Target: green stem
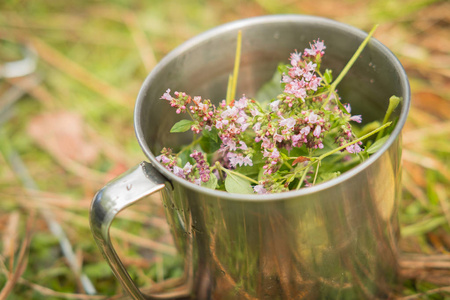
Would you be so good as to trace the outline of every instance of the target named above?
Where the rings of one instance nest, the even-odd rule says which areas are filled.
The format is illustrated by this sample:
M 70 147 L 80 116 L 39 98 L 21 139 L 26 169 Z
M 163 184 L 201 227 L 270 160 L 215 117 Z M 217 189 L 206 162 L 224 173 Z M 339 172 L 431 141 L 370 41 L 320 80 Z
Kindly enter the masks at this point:
M 230 174 L 234 175 L 238 177 L 240 177 L 249 181 L 255 184 L 259 184 L 259 182 L 242 174 L 241 173 L 230 170 L 223 167 L 220 163 L 216 162 L 217 169 L 218 169 L 220 173 L 220 169 L 221 170 L 228 174 Z
M 179 152 L 179 154 L 180 154 L 185 151 L 194 146 L 201 140 L 201 135 L 199 138 L 195 139 L 195 134 L 194 136 L 194 140 L 188 145 L 182 148 Z
M 296 190 L 299 190 L 301 188 L 302 184 L 306 177 L 307 171 L 308 173 L 309 167 L 313 164 L 311 164 L 307 166 L 304 171 L 297 186 Z
M 231 79 L 231 83 L 230 94 L 229 96 L 227 92 L 227 98 L 226 96 L 227 101 L 227 105 L 229 105 L 235 98 L 237 82 L 239 70 L 241 53 L 242 41 L 242 32 L 240 29 L 238 32 L 236 50 L 233 74 L 230 79 Z
M 215 167 L 218 171 L 220 179 L 223 181 L 225 180 L 223 175 L 222 168 L 221 164 L 217 161 L 215 163 L 214 169 Z
M 292 166 L 288 163 L 286 162 L 288 161 L 283 161 L 283 164 L 290 169 L 292 169 Z
M 347 147 L 352 145 L 367 138 L 376 133 L 386 128 L 392 124 L 392 122 L 389 122 L 385 124 L 367 134 L 351 142 L 339 147 L 332 150 L 318 157 L 317 159 L 320 160 L 324 159 L 324 158 L 337 152 L 346 148 Z
M 227 89 L 226 100 L 226 104 L 229 105 L 230 105 L 230 104 L 232 100 L 231 94 L 232 88 L 232 76 L 230 73 L 228 80 Z
M 396 96 L 391 96 L 389 100 L 389 105 L 383 121 L 383 124 L 386 124 L 388 121 L 391 115 L 394 110 L 399 104 L 401 102 L 401 98 L 400 98 Z M 382 137 L 383 137 L 384 130 L 383 130 L 379 132 L 376 138 L 376 140 L 378 140 Z
M 318 162 L 314 178 L 312 185 L 315 185 L 316 180 L 318 175 L 318 171 L 321 163 L 321 161 L 318 161 Z
M 378 26 L 378 24 L 376 24 L 371 30 L 368 35 L 360 45 L 349 61 L 339 75 L 330 86 L 329 92 L 331 93 L 329 95 L 322 107 L 326 106 L 330 99 L 331 95 L 335 90 L 337 86 L 340 82 L 345 76 L 358 58 L 370 39 L 373 35 Z

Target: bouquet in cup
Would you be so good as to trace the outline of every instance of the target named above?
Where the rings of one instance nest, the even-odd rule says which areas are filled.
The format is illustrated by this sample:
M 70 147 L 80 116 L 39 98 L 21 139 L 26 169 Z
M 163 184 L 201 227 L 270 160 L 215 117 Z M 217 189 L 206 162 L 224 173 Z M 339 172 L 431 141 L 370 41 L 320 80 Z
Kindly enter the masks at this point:
M 163 148 L 160 155 L 155 157 L 163 166 L 178 176 L 198 185 L 231 193 L 262 194 L 284 192 L 309 187 L 334 178 L 365 160 L 379 149 L 388 137 L 393 126 L 388 118 L 402 99 L 392 95 L 384 120 L 376 121 L 361 127 L 362 115 L 353 114 L 348 99 L 342 99 L 338 93 L 337 86 L 349 71 L 375 31 L 376 25 L 335 80 L 330 69 L 321 70 L 322 59 L 326 52 L 326 42 L 319 39 L 310 42 L 309 47 L 300 52 L 295 50 L 288 58 L 288 63 L 280 63 L 277 71 L 272 80 L 264 85 L 253 99 L 244 95 L 235 98 L 239 68 L 242 33 L 238 33 L 234 71 L 229 78 L 226 98 L 215 106 L 210 99 L 204 99 L 200 96 L 193 96 L 181 91 L 172 92 L 169 87 L 160 99 L 168 102 L 178 114 L 186 115 L 186 118 L 174 124 L 170 132 L 176 133 L 192 131 L 193 138 L 191 143 L 178 149 Z

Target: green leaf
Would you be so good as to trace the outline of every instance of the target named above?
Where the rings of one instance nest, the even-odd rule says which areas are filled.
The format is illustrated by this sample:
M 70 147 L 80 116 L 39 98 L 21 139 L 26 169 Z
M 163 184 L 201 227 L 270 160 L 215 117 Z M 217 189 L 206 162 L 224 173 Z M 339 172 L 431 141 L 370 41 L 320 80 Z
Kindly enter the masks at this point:
M 322 173 L 319 178 L 319 182 L 324 182 L 333 179 L 337 177 L 341 174 L 338 170 L 337 172 L 332 172 Z
M 191 127 L 194 123 L 194 121 L 184 119 L 174 124 L 170 131 L 171 133 L 184 132 L 185 132 L 191 128 Z
M 278 70 L 277 72 L 275 72 L 271 80 L 265 83 L 258 91 L 255 97 L 261 105 L 263 105 L 270 102 L 270 100 L 274 99 L 280 94 L 283 92 L 283 89 L 280 82 L 281 82 L 281 74 Z M 278 68 L 279 70 L 284 69 L 281 64 L 280 64 Z
M 210 173 L 210 180 L 209 178 L 208 182 L 203 182 L 200 184 L 204 187 L 212 189 L 216 189 L 216 188 L 218 181 L 217 177 L 212 173 Z
M 381 126 L 381 122 L 379 121 L 373 121 L 363 126 L 365 127 L 360 128 L 357 126 L 352 126 L 352 129 L 358 138 L 376 129 Z
M 216 142 L 219 142 L 219 138 L 217 129 L 213 127 L 212 127 L 210 131 L 206 130 L 203 130 L 202 132 L 203 136 L 204 136 L 211 139 Z
M 386 141 L 387 140 L 389 136 L 384 136 L 384 137 L 378 140 L 369 147 L 366 151 L 367 153 L 372 154 L 378 151 Z
M 230 193 L 245 194 L 254 194 L 253 188 L 252 187 L 249 181 L 245 179 L 235 175 L 230 172 L 227 172 L 227 176 L 225 180 L 225 185 L 226 191 Z
M 336 99 L 336 101 L 338 105 L 338 106 L 343 112 L 348 114 L 348 111 L 347 110 L 340 101 L 339 99 Z
M 331 84 L 332 80 L 333 80 L 332 71 L 333 70 L 327 69 L 326 70 L 324 74 L 324 79 L 327 84 Z
M 213 138 L 209 136 L 204 135 L 208 131 L 204 130 L 203 133 L 204 134 L 200 140 L 199 143 L 199 144 L 204 152 L 209 153 L 213 153 L 219 149 L 220 147 L 220 143 Z

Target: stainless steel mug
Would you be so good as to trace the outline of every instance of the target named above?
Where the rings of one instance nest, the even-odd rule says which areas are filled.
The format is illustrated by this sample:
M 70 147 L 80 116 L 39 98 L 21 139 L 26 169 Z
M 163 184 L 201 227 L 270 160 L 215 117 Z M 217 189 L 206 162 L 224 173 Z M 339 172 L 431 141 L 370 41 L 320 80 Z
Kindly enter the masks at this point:
M 341 96 L 352 105 L 353 111 L 363 115 L 365 122 L 383 119 L 391 95 L 402 97 L 403 101 L 391 117 L 397 123 L 389 138 L 379 151 L 361 164 L 336 178 L 309 188 L 284 193 L 265 195 L 232 194 L 201 187 L 184 180 L 167 171 L 155 158 L 163 147 L 177 148 L 190 142 L 191 134 L 169 133 L 171 126 L 181 118 L 161 97 L 167 88 L 220 101 L 225 98 L 228 75 L 232 73 L 237 33 L 241 28 L 243 35 L 242 53 L 237 95 L 254 96 L 257 90 L 271 78 L 279 62 L 286 61 L 293 50 L 306 48 L 309 42 L 319 38 L 325 41 L 327 47 L 322 66 L 340 72 L 367 34 L 348 25 L 318 17 L 295 15 L 273 15 L 246 19 L 219 26 L 184 43 L 165 57 L 147 77 L 137 98 L 135 110 L 135 127 L 137 138 L 150 163 L 143 162 L 99 191 L 93 200 L 90 217 L 92 232 L 99 247 L 124 289 L 135 299 L 161 299 L 174 298 L 199 299 L 359 299 L 388 298 L 397 279 L 398 202 L 401 191 L 401 130 L 407 116 L 410 100 L 409 84 L 404 69 L 394 55 L 376 39 L 372 39 L 348 74 L 338 87 Z M 175 243 L 185 262 L 185 273 L 182 292 L 160 291 L 148 294 L 142 293 L 129 276 L 111 244 L 109 230 L 111 223 L 118 212 L 155 191 L 162 191 L 162 199 Z

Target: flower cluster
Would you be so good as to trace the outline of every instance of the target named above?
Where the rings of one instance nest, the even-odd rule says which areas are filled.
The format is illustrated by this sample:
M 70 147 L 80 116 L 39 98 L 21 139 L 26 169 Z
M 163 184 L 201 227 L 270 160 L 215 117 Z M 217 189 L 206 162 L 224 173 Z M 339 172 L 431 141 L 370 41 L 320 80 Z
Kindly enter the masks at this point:
M 192 154 L 189 156 L 192 157 L 196 162 L 196 167 L 198 168 L 199 176 L 202 182 L 208 182 L 210 178 L 210 168 L 208 163 L 207 162 L 203 153 L 198 151 L 194 150 Z
M 227 178 L 248 178 L 247 183 L 252 182 L 254 192 L 260 194 L 286 191 L 303 186 L 315 185 L 316 181 L 329 176 L 318 168 L 314 171 L 313 164 L 319 164 L 318 157 L 325 157 L 322 153 L 346 152 L 345 156 L 363 151 L 361 144 L 352 130 L 351 122 L 361 123 L 362 119 L 360 115 L 350 115 L 351 108 L 349 104 L 342 104 L 339 96 L 328 78 L 324 78 L 319 70 L 326 47 L 323 41 L 317 40 L 302 52 L 291 53 L 288 64 L 280 67 L 280 94 L 266 106 L 244 96 L 228 103 L 224 100 L 216 107 L 209 99 L 205 100 L 198 96 L 192 97 L 184 92 L 175 92 L 173 97 L 169 88 L 161 98 L 170 102 L 171 106 L 175 108 L 177 114 L 188 113 L 191 118 L 190 129 L 196 134 L 206 131 L 201 139 L 203 142 L 219 144 L 214 153 L 203 153 L 202 143 L 193 143 L 190 152 L 190 161 L 185 162 L 184 168 L 177 166 L 177 155 L 172 154 L 171 150 L 164 148 L 157 160 L 178 176 L 200 185 L 210 182 L 211 176 L 216 176 L 218 183 L 216 188 L 229 190 L 232 184 L 227 184 Z M 246 167 L 258 166 L 262 172 L 253 172 L 235 175 Z M 332 74 L 328 69 L 325 74 Z
M 210 100 L 204 100 L 199 96 L 192 97 L 184 92 L 174 92 L 174 97 L 170 95 L 171 90 L 168 88 L 161 98 L 162 99 L 169 101 L 172 107 L 176 108 L 176 113 L 179 114 L 183 112 L 189 111 L 191 116 L 195 122 L 191 127 L 191 130 L 197 134 L 201 132 L 204 127 L 209 128 L 213 125 L 213 117 L 215 113 L 215 107 L 212 105 Z

